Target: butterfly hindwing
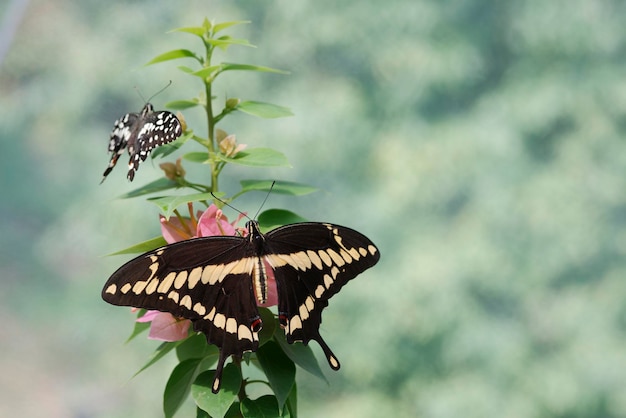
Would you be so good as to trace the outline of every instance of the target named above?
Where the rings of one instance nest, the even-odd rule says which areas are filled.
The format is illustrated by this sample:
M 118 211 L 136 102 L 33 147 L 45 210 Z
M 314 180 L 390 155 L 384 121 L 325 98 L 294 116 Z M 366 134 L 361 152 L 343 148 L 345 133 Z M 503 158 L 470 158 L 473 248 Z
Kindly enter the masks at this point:
M 378 250 L 368 238 L 356 231 L 345 227 L 323 223 L 300 223 L 277 228 L 266 235 L 267 262 L 273 266 L 279 294 L 279 317 L 284 328 L 287 342 L 301 341 L 306 344 L 311 340 L 315 340 L 322 348 L 332 369 L 339 369 L 339 362 L 319 333 L 322 311 L 328 304 L 328 299 L 338 292 L 347 282 L 377 262 L 380 256 Z
M 173 141 L 182 134 L 182 127 L 177 117 L 169 111 L 155 111 L 151 103 L 147 103 L 140 113 L 128 113 L 115 122 L 114 128 L 111 134 L 109 144 L 109 151 L 112 155 L 108 166 L 103 175 L 103 181 L 113 168 L 126 148 L 130 156 L 127 178 L 132 181 L 140 163 L 145 160 L 151 151 L 155 148 Z

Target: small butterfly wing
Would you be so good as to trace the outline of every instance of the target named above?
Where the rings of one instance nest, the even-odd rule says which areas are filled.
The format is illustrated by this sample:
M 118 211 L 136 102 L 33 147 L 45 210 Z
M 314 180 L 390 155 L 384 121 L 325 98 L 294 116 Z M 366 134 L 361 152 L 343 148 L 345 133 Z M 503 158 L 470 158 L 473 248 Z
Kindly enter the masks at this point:
M 214 393 L 219 390 L 222 370 L 226 359 L 231 355 L 239 357 L 246 351 L 255 351 L 258 347 L 258 334 L 261 324 L 255 298 L 250 279 L 256 258 L 250 254 L 252 248 L 247 241 L 240 237 L 221 236 L 197 238 L 168 245 L 135 258 L 121 267 L 109 278 L 102 291 L 102 298 L 111 304 L 136 307 L 167 312 L 177 317 L 191 319 L 195 330 L 205 333 L 208 343 L 219 346 L 220 354 L 213 389 Z
M 311 340 L 315 340 L 322 348 L 331 367 L 336 370 L 340 367 L 339 362 L 319 333 L 322 311 L 328 304 L 328 299 L 338 292 L 347 282 L 377 263 L 380 257 L 378 249 L 367 237 L 352 229 L 336 225 L 319 223 L 300 223 L 277 228 L 266 235 L 266 259 L 273 268 L 277 285 L 279 304 L 279 317 L 285 330 L 287 342 L 301 341 L 306 344 Z
M 101 182 L 103 182 L 108 175 L 112 170 L 116 164 L 119 158 L 124 152 L 128 144 L 133 126 L 140 116 L 138 113 L 128 113 L 116 121 L 113 129 L 110 135 L 110 138 L 108 146 L 108 150 L 111 155 L 110 161 L 103 175 L 103 178 Z
M 132 181 L 140 163 L 145 160 L 152 150 L 159 146 L 169 143 L 177 139 L 182 133 L 182 127 L 180 122 L 176 116 L 170 112 L 166 111 L 147 111 L 143 109 L 141 123 L 136 124 L 133 134 L 128 146 L 130 157 L 127 178 Z

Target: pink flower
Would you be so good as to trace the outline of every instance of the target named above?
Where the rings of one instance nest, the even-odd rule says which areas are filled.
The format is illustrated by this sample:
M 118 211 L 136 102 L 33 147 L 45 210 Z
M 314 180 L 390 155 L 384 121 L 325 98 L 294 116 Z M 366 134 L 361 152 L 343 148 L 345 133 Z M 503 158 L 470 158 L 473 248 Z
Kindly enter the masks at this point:
M 162 235 L 169 244 L 197 237 L 201 237 L 225 235 L 236 235 L 243 236 L 247 235 L 247 229 L 234 226 L 246 215 L 240 214 L 234 222 L 230 223 L 222 211 L 212 204 L 203 212 L 198 212 L 194 217 L 192 204 L 188 203 L 190 218 L 184 218 L 178 214 L 170 219 L 160 216 Z M 153 311 L 148 311 L 145 315 L 138 319 L 137 322 L 152 322 L 148 338 L 163 341 L 175 341 L 186 338 L 191 321 L 184 319 L 179 319 L 167 312 Z M 272 268 L 264 261 L 267 274 L 268 286 L 267 299 L 265 303 L 257 305 L 264 307 L 277 305 L 278 301 L 276 284 Z
M 184 339 L 188 336 L 188 331 L 191 324 L 190 320 L 182 320 L 175 317 L 169 313 L 152 310 L 147 312 L 135 321 L 140 322 L 151 322 L 148 338 L 151 339 L 163 341 L 176 341 Z

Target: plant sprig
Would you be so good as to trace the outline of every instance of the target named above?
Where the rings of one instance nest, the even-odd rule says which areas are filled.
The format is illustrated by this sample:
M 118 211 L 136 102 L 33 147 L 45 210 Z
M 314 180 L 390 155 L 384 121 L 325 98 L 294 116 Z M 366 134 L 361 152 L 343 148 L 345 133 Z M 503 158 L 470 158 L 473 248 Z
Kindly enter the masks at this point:
M 158 206 L 166 220 L 174 214 L 181 225 L 188 220 L 195 222 L 192 209 L 194 202 L 208 207 L 212 202 L 218 205 L 232 201 L 246 193 L 258 191 L 300 196 L 315 192 L 317 188 L 300 183 L 262 179 L 246 179 L 240 181 L 240 190 L 228 196 L 219 191 L 219 177 L 228 165 L 239 165 L 261 168 L 290 166 L 284 153 L 268 147 L 249 148 L 236 142 L 235 134 L 229 134 L 217 127 L 229 115 L 237 111 L 263 118 L 276 118 L 293 115 L 289 109 L 275 104 L 232 97 L 225 99 L 216 112 L 212 91 L 214 83 L 223 74 L 233 71 L 249 71 L 263 73 L 288 74 L 284 71 L 259 65 L 225 62 L 213 63 L 215 49 L 226 51 L 232 46 L 255 47 L 246 40 L 222 34 L 224 30 L 249 22 L 241 21 L 214 23 L 205 18 L 201 26 L 176 28 L 170 33 L 184 33 L 199 37 L 203 47 L 201 53 L 185 49 L 176 49 L 161 54 L 149 61 L 148 65 L 183 59 L 194 61 L 194 66 L 180 65 L 177 69 L 203 83 L 198 97 L 178 99 L 165 106 L 180 111 L 190 111 L 195 108 L 201 108 L 207 121 L 207 131 L 205 137 L 188 127 L 182 113 L 177 115 L 183 125 L 184 135 L 172 143 L 160 147 L 153 151 L 152 158 L 164 158 L 191 144 L 200 144 L 201 150 L 188 150 L 174 162 L 161 163 L 165 176 L 124 194 L 122 198 L 147 197 L 149 201 Z M 170 352 L 176 352 L 179 362 L 172 372 L 164 390 L 164 412 L 166 417 L 172 417 L 190 394 L 197 405 L 197 416 L 226 417 L 279 416 L 297 417 L 297 390 L 295 382 L 296 365 L 324 380 L 323 374 L 310 348 L 301 344 L 286 345 L 275 314 L 267 308 L 258 308 L 264 324 L 259 336 L 259 349 L 254 353 L 244 355 L 242 361 L 235 359 L 224 368 L 221 391 L 217 394 L 211 393 L 212 369 L 218 357 L 217 347 L 207 344 L 205 337 L 192 332 L 184 340 L 162 343 L 138 373 L 153 365 Z M 280 209 L 270 209 L 260 214 L 258 220 L 262 229 L 266 230 L 280 225 L 305 220 L 295 213 Z M 210 171 L 209 180 L 193 181 L 188 179 L 182 162 L 208 167 Z M 123 254 L 149 251 L 165 244 L 163 237 L 157 237 L 114 253 Z M 266 375 L 267 380 L 249 379 L 242 373 L 242 364 L 254 364 Z M 270 393 L 251 400 L 246 391 L 247 385 L 266 385 Z M 137 323 L 129 340 L 146 331 L 147 325 Z M 177 209 L 183 205 L 189 206 L 190 218 L 184 218 Z M 193 192 L 184 194 L 170 192 L 187 189 Z M 216 202 L 214 195 L 221 196 Z

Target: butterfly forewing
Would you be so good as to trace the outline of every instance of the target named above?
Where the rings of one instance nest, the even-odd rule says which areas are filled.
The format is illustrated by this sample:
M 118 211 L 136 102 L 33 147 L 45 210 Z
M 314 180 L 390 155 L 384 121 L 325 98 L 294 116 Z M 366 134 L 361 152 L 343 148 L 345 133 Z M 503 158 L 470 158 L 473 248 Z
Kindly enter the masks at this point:
M 116 305 L 131 306 L 168 312 L 178 317 L 190 319 L 194 324 L 194 329 L 205 334 L 208 342 L 221 348 L 212 390 L 218 392 L 224 363 L 229 356 L 241 357 L 245 351 L 255 351 L 258 347 L 258 332 L 262 325 L 256 305 L 263 301 L 255 293 L 255 288 L 263 288 L 268 284 L 264 261 L 271 267 L 277 284 L 279 320 L 284 328 L 287 342 L 316 340 L 320 344 L 332 368 L 339 369 L 339 362 L 319 333 L 322 311 L 328 304 L 328 299 L 339 291 L 345 283 L 376 263 L 380 256 L 378 250 L 370 240 L 355 230 L 335 225 L 319 223 L 299 223 L 278 228 L 262 236 L 255 221 L 249 221 L 247 237 L 221 236 L 197 238 L 168 245 L 140 256 L 122 266 L 109 278 L 102 292 L 103 300 Z
M 114 128 L 111 134 L 109 144 L 109 151 L 112 155 L 108 166 L 103 175 L 103 181 L 113 168 L 126 148 L 130 155 L 127 178 L 132 181 L 140 163 L 145 160 L 151 151 L 158 146 L 174 141 L 182 134 L 182 126 L 175 115 L 167 111 L 155 111 L 151 103 L 146 103 L 141 113 L 128 113 L 115 122 Z
M 224 362 L 231 355 L 240 356 L 247 351 L 255 351 L 258 346 L 258 331 L 259 317 L 255 298 L 249 278 L 252 274 L 255 259 L 245 238 L 220 236 L 193 239 L 168 245 L 140 256 L 122 266 L 109 278 L 102 292 L 103 299 L 111 304 L 137 307 L 168 312 L 177 317 L 190 319 L 194 325 L 194 329 L 205 334 L 208 342 L 221 348 L 215 385 L 217 390 Z

